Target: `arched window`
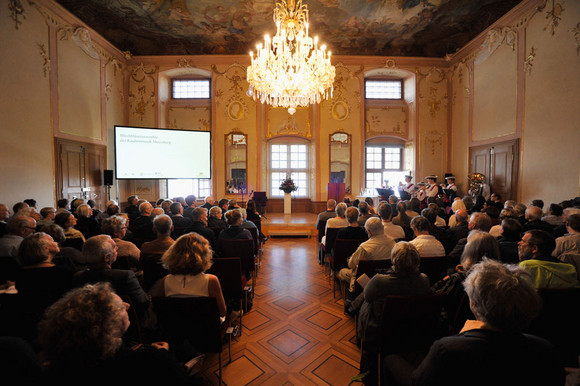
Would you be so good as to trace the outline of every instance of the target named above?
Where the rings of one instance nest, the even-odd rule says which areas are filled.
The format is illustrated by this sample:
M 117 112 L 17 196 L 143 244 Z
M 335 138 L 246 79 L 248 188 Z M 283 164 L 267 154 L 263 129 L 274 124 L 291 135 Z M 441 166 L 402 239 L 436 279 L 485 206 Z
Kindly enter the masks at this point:
M 309 182 L 310 178 L 309 165 L 309 158 L 310 146 L 309 142 L 296 139 L 290 138 L 288 139 L 276 139 L 271 141 L 269 145 L 269 185 L 270 189 L 269 196 L 274 198 L 277 197 L 283 197 L 284 193 L 279 187 L 281 183 L 287 176 L 293 179 L 298 188 L 293 194 L 298 197 L 307 197 L 309 193 Z

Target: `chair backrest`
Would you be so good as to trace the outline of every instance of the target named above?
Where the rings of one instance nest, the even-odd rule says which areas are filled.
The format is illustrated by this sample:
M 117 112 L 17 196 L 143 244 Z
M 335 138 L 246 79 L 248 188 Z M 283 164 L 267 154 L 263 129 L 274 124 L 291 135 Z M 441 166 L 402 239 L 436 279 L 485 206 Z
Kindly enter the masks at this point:
M 210 227 L 210 229 L 214 232 L 216 240 L 217 240 L 220 233 L 223 229 L 224 228 L 218 227 Z
M 325 252 L 328 254 L 332 254 L 333 247 L 339 231 L 339 230 L 343 228 L 327 228 L 326 231 L 325 248 Z
M 259 232 L 261 232 L 261 228 L 262 220 L 260 219 L 253 219 L 255 220 L 251 220 L 256 226 Z
M 580 281 L 580 253 L 568 252 L 566 252 L 559 256 L 560 260 L 566 263 L 573 265 L 576 269 L 577 276 L 579 281 Z
M 420 272 L 425 273 L 428 277 L 430 281 L 431 285 L 442 279 L 447 275 L 447 271 L 449 262 L 449 258 L 445 257 L 421 257 L 420 266 Z
M 17 258 L 8 256 L 3 256 L 5 257 L 0 257 L 0 284 L 2 284 L 9 280 L 14 282 L 21 268 L 21 266 Z
M 326 224 L 327 220 L 322 219 L 320 220 L 319 220 L 317 228 L 318 234 L 318 242 L 321 242 L 322 238 L 325 234 L 325 232 Z
M 164 268 L 162 264 L 161 259 L 162 253 L 157 255 L 149 255 L 145 258 L 141 257 L 141 264 L 143 271 L 143 282 L 144 290 L 147 291 L 160 279 L 166 276 L 168 273 L 167 269 Z
M 222 254 L 218 257 L 239 257 L 241 262 L 243 272 L 249 272 L 254 271 L 255 267 L 254 254 L 254 243 L 253 239 L 222 239 L 219 246 Z
M 380 345 L 382 354 L 409 352 L 428 349 L 434 341 L 444 334 L 441 329 L 440 318 L 446 295 L 437 293 L 421 296 L 387 296 L 384 300 L 380 329 L 381 335 Z
M 229 299 L 240 299 L 243 295 L 243 290 L 244 284 L 242 278 L 241 262 L 239 257 L 232 257 L 228 258 L 217 258 L 213 260 L 213 265 L 207 272 L 217 276 L 219 280 L 224 298 Z
M 116 269 L 130 270 L 131 269 L 131 265 L 129 261 L 129 257 L 127 256 L 117 256 L 116 261 L 111 264 L 111 268 Z
M 405 233 L 405 240 L 408 241 L 412 241 L 415 236 L 414 232 L 410 226 L 402 226 L 403 229 Z
M 542 309 L 539 315 L 531 324 L 525 332 L 539 336 L 550 341 L 557 349 L 560 353 L 566 367 L 577 367 L 580 353 L 580 329 L 577 328 L 580 324 L 580 293 L 580 289 L 577 288 L 573 289 L 541 289 L 538 291 L 542 299 Z
M 365 241 L 364 239 L 336 239 L 334 245 L 334 254 L 332 268 L 336 273 L 341 269 L 347 267 L 348 258 L 353 254 L 361 243 Z
M 377 272 L 377 270 L 385 270 L 391 268 L 391 260 L 387 259 L 373 260 L 361 259 L 358 264 L 356 274 L 356 279 L 365 274 L 371 279 Z M 354 295 L 356 296 L 362 292 L 363 290 L 362 286 L 355 280 L 355 284 Z
M 257 255 L 258 253 L 259 246 L 258 233 L 258 229 L 256 228 L 247 228 L 250 232 L 252 235 L 252 236 L 254 243 L 254 254 Z
M 153 309 L 157 317 L 161 339 L 176 347 L 183 347 L 188 344 L 200 353 L 222 353 L 222 330 L 220 326 L 220 319 L 216 299 L 212 297 L 152 297 Z

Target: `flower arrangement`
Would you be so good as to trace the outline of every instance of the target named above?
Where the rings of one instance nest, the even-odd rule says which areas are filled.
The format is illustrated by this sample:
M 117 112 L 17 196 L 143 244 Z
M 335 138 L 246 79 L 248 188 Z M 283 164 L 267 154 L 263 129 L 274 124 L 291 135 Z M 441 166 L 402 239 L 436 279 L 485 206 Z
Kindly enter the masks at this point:
M 298 188 L 295 184 L 292 178 L 288 177 L 286 177 L 281 183 L 279 189 L 282 190 L 286 193 L 290 193 L 297 190 Z

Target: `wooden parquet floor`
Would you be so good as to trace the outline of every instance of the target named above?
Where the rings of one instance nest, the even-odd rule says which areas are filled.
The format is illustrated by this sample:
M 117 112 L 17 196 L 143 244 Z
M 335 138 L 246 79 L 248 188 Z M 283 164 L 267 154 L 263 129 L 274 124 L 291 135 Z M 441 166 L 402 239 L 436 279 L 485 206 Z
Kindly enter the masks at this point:
M 350 378 L 358 374 L 360 351 L 356 344 L 354 319 L 344 314 L 344 304 L 338 289 L 334 298 L 332 282 L 325 275 L 324 266 L 318 264 L 316 252 L 316 237 L 304 238 L 288 238 L 271 238 L 265 245 L 261 267 L 258 273 L 252 310 L 244 315 L 242 336 L 233 339 L 231 345 L 232 362 L 225 365 L 229 359 L 227 345 L 222 354 L 222 382 L 227 385 L 346 385 L 353 383 Z M 218 358 L 215 354 L 207 356 L 202 375 L 208 384 L 218 384 Z

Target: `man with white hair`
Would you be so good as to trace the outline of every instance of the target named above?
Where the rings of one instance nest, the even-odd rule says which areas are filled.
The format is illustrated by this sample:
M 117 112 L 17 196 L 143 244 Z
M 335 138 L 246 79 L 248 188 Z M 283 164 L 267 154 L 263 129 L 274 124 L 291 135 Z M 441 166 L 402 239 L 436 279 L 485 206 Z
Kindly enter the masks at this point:
M 557 257 L 561 256 L 564 253 L 570 252 L 571 253 L 580 254 L 580 214 L 574 214 L 570 216 L 569 215 L 566 222 L 568 233 L 567 235 L 560 237 L 556 238 L 556 247 L 552 253 L 552 256 Z
M 563 223 L 563 224 L 555 227 L 554 230 L 554 236 L 557 238 L 566 235 L 568 232 L 567 225 L 567 221 L 568 217 L 574 214 L 580 214 L 580 208 L 573 207 L 569 207 L 565 209 L 564 209 L 562 217 Z
M 350 284 L 349 292 L 354 292 L 356 273 L 358 264 L 361 259 L 370 260 L 390 259 L 392 249 L 395 244 L 395 239 L 384 234 L 384 227 L 380 218 L 376 217 L 371 217 L 365 223 L 365 228 L 369 236 L 369 240 L 361 243 L 357 249 L 348 260 L 348 268 L 341 269 L 336 275 L 340 280 Z
M 7 233 L 0 238 L 0 257 L 14 257 L 18 256 L 18 250 L 21 243 L 24 238 L 32 234 L 36 231 L 36 223 L 35 219 L 29 216 L 16 215 L 8 219 L 6 227 Z
M 136 218 L 129 222 L 129 226 L 132 232 L 135 239 L 149 241 L 157 238 L 153 230 L 153 220 L 154 216 L 152 216 L 153 210 L 154 209 L 151 203 L 146 201 L 139 205 L 139 211 L 140 215 Z M 140 247 L 140 243 L 136 246 Z
M 550 224 L 542 220 L 542 218 L 544 215 L 542 208 L 534 205 L 529 205 L 525 212 L 525 218 L 526 222 L 523 226 L 523 232 L 534 229 L 542 230 L 547 232 L 553 235 L 553 226 Z
M 205 202 L 201 207 L 205 208 L 209 211 L 214 204 L 215 201 L 213 197 L 212 196 L 208 196 L 205 198 Z

